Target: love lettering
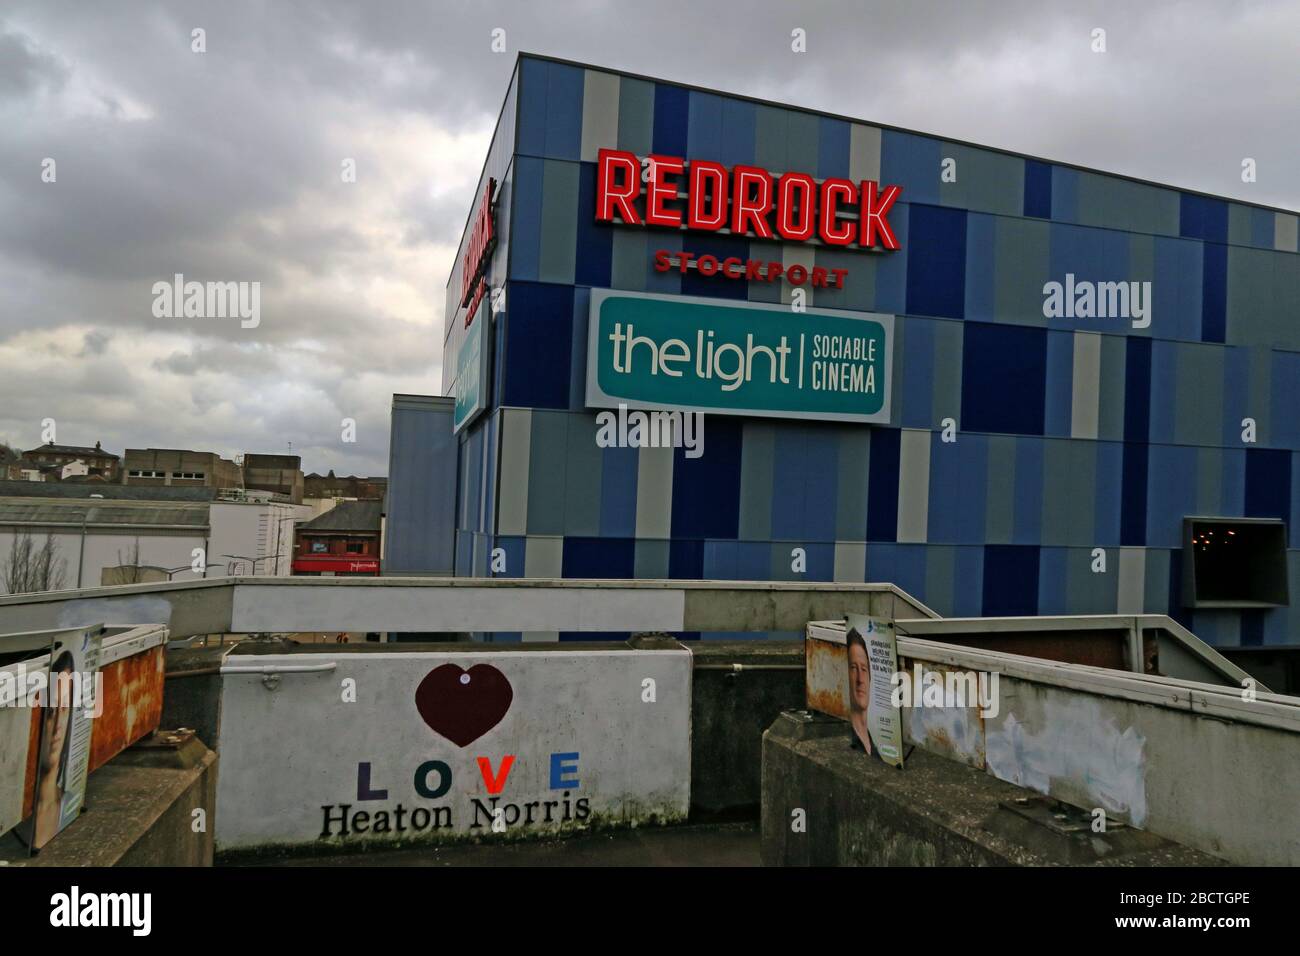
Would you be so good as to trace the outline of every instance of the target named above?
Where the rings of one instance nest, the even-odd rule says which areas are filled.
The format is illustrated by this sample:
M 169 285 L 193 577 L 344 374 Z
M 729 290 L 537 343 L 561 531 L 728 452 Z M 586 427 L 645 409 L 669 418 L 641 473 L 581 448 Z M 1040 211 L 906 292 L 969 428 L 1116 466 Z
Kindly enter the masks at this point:
M 553 798 L 510 802 L 503 797 L 516 764 L 516 755 L 506 754 L 494 762 L 490 756 L 475 757 L 483 795 L 469 795 L 468 831 L 490 828 L 498 832 L 520 825 L 560 825 L 587 821 L 591 812 L 588 797 L 572 798 L 572 791 L 580 790 L 579 752 L 558 752 L 550 754 L 548 779 Z M 323 816 L 321 839 L 373 835 L 395 839 L 443 829 L 457 829 L 452 806 L 442 805 L 409 807 L 399 802 L 394 806 L 372 809 L 356 809 L 354 804 L 321 805 Z M 434 758 L 417 765 L 411 783 L 416 796 L 425 801 L 442 801 L 452 792 L 454 775 L 448 762 Z M 389 789 L 375 779 L 370 761 L 357 763 L 356 798 L 358 804 L 389 802 Z

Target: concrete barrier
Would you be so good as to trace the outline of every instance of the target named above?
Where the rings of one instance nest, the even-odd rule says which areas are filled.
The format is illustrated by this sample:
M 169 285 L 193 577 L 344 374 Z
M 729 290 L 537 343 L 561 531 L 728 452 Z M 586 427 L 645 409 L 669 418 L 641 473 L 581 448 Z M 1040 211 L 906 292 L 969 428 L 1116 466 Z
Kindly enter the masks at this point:
M 330 631 L 453 632 L 740 632 L 802 631 L 807 621 L 841 616 L 847 611 L 909 618 L 937 616 L 928 608 L 892 584 L 864 583 L 463 578 L 280 578 L 267 576 L 146 584 L 0 597 L 0 632 L 74 626 L 97 621 L 112 625 L 167 624 L 173 640 L 203 634 Z
M 602 826 L 668 823 L 686 819 L 690 794 L 691 657 L 676 641 L 655 650 L 618 645 L 459 645 L 454 649 L 397 650 L 401 645 L 373 645 L 340 651 L 327 645 L 304 645 L 292 653 L 267 653 L 256 644 L 239 644 L 222 665 L 221 770 L 217 801 L 217 852 L 317 851 L 471 839 L 505 840 Z
M 982 771 L 1000 780 L 1089 811 L 1101 809 L 1111 818 L 1235 863 L 1262 865 L 1300 865 L 1300 803 L 1290 796 L 1300 790 L 1300 699 L 1265 693 L 1247 697 L 1241 689 L 1147 674 L 1138 674 L 900 637 L 897 645 L 902 670 L 998 674 L 997 712 L 985 715 L 976 707 L 904 707 L 903 722 L 905 743 Z M 815 704 L 830 714 L 839 705 L 832 688 L 837 668 L 843 687 L 848 683 L 842 653 L 836 666 L 831 655 L 809 651 L 809 681 L 823 689 Z M 843 646 L 843 625 L 829 622 L 809 625 L 809 645 Z

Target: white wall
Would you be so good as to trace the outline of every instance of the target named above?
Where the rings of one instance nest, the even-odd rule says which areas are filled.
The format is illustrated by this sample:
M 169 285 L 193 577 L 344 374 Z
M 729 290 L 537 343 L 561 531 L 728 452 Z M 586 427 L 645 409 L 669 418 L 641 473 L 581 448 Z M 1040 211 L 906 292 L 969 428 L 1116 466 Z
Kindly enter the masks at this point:
M 100 587 L 102 570 L 130 561 L 134 545 L 139 542 L 139 563 L 169 569 L 192 563 L 192 549 L 204 547 L 203 533 L 159 534 L 113 533 L 101 534 L 91 530 L 85 536 L 84 558 L 82 554 L 82 534 L 79 530 L 53 533 L 53 538 L 60 558 L 64 561 L 64 589 Z M 0 529 L 0 565 L 6 563 L 15 534 L 12 528 Z M 44 544 L 46 533 L 36 529 L 32 534 L 34 546 Z M 184 580 L 200 577 L 187 571 L 174 576 L 173 580 Z M 4 586 L 0 578 L 0 590 Z
M 210 506 L 211 539 L 207 558 L 210 565 L 225 565 L 212 568 L 208 577 L 233 574 L 246 575 L 290 575 L 292 562 L 295 520 L 305 520 L 312 514 L 309 506 L 278 503 L 233 502 L 215 501 Z M 224 555 L 238 555 L 244 558 L 232 559 Z

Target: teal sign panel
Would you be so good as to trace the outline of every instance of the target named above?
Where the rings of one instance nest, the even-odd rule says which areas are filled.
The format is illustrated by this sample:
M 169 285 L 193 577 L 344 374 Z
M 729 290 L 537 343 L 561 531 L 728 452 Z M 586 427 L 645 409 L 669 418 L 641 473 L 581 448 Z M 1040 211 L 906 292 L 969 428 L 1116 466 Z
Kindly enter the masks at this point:
M 790 306 L 594 289 L 591 294 L 586 401 L 592 407 L 634 406 L 756 416 L 889 423 L 894 319 L 891 315 L 812 309 L 796 313 Z
M 454 433 L 458 432 L 486 408 L 486 361 L 489 353 L 484 341 L 489 322 L 483 309 L 467 331 L 457 355 L 457 370 L 454 391 L 455 398 L 454 415 Z

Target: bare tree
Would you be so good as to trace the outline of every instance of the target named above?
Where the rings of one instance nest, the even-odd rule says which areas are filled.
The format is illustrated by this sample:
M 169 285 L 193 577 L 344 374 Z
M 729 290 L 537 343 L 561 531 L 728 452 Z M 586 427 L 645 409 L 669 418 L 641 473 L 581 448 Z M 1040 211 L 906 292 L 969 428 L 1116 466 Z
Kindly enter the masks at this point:
M 25 530 L 15 534 L 11 542 L 8 559 L 3 567 L 3 580 L 7 593 L 14 594 L 57 590 L 63 587 L 66 569 L 66 560 L 59 556 L 58 549 L 51 534 L 47 534 L 43 543 L 36 544 L 30 532 Z
M 124 558 L 122 551 L 118 551 L 119 566 L 116 570 L 117 574 L 117 583 L 122 585 L 139 583 L 143 581 L 142 567 L 140 563 L 140 547 L 138 537 Z

